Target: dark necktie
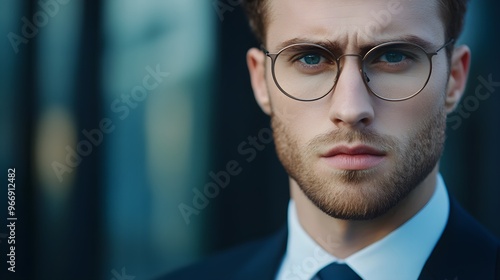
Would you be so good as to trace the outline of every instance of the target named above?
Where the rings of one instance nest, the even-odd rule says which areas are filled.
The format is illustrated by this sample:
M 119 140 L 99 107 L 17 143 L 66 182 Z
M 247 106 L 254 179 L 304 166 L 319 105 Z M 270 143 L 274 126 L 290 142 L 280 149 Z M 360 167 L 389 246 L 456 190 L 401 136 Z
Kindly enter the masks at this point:
M 335 263 L 330 264 L 319 271 L 313 279 L 314 280 L 362 280 L 362 278 L 355 273 L 348 265 L 344 264 L 340 264 L 335 262 Z

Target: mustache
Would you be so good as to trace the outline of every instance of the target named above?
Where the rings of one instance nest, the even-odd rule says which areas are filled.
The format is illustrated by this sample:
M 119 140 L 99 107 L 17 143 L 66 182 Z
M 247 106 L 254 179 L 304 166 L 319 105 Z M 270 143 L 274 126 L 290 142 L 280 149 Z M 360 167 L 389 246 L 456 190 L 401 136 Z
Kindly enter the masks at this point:
M 340 129 L 322 134 L 315 137 L 307 143 L 307 146 L 313 149 L 320 149 L 326 146 L 330 146 L 335 143 L 360 143 L 366 145 L 371 146 L 377 149 L 385 152 L 392 149 L 397 146 L 398 141 L 395 137 L 387 135 L 380 134 L 370 130 L 349 129 L 345 128 L 340 128 Z

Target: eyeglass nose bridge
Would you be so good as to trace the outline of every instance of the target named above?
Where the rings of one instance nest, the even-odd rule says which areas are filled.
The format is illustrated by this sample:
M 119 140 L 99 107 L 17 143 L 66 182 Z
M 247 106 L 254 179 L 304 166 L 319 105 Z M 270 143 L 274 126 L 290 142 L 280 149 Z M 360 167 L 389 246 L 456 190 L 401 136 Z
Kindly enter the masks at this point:
M 371 91 L 368 86 L 367 82 L 371 81 L 365 72 L 363 72 L 363 65 L 362 67 L 364 56 L 360 54 L 343 54 L 338 57 L 336 57 L 336 61 L 338 69 L 335 81 L 335 83 L 333 90 L 340 77 L 342 70 L 343 66 L 342 68 L 340 61 L 343 57 L 351 56 L 359 58 L 358 63 L 358 69 L 360 73 L 362 76 L 363 81 L 368 90 Z
M 336 59 L 338 63 L 342 57 L 347 56 L 356 56 L 360 58 L 362 61 L 363 57 L 361 54 L 343 54 L 341 55 L 337 58 Z

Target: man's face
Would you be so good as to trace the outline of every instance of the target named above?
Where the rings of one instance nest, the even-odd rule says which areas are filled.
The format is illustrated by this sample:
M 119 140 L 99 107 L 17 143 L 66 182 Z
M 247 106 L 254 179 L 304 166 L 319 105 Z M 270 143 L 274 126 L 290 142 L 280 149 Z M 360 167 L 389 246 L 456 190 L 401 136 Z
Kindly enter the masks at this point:
M 436 166 L 443 149 L 446 112 L 445 100 L 448 77 L 446 51 L 440 51 L 432 60 L 432 74 L 426 87 L 416 96 L 404 101 L 392 102 L 381 100 L 367 90 L 359 70 L 360 59 L 352 55 L 341 59 L 341 74 L 333 91 L 319 101 L 301 102 L 287 97 L 278 89 L 273 80 L 270 59 L 266 59 L 265 76 L 270 106 L 270 112 L 278 156 L 290 176 L 312 202 L 324 212 L 334 217 L 344 219 L 370 219 L 385 213 L 403 199 L 424 180 Z M 433 52 L 445 43 L 443 23 L 435 0 L 408 1 L 362 0 L 270 0 L 269 17 L 266 35 L 266 47 L 272 54 L 281 49 L 284 42 L 295 39 L 305 42 L 334 42 L 341 46 L 344 53 L 357 54 L 368 45 L 372 47 L 384 42 L 398 41 L 411 36 L 416 37 L 432 46 L 427 52 Z

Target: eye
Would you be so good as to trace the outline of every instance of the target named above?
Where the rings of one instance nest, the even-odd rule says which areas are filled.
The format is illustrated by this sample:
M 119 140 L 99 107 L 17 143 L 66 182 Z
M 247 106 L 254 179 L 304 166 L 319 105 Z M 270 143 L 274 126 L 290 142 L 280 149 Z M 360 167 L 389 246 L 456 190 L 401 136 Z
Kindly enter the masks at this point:
M 276 62 L 276 68 L 283 69 L 278 71 L 288 71 L 305 75 L 315 75 L 324 73 L 326 71 L 336 71 L 336 62 L 334 56 L 328 50 L 315 46 L 307 45 L 295 45 L 285 49 L 278 55 Z
M 396 44 L 392 45 L 377 48 L 370 52 L 364 60 L 364 66 L 366 70 L 371 69 L 368 72 L 378 71 L 388 73 L 402 73 L 411 69 L 417 69 L 414 67 L 418 67 L 426 60 L 425 56 L 425 52 L 421 49 L 415 46 L 407 44 Z
M 301 62 L 308 65 L 316 65 L 324 61 L 324 57 L 318 54 L 308 54 L 303 56 L 298 60 Z
M 395 51 L 389 51 L 380 56 L 379 61 L 383 62 L 392 63 L 399 63 L 407 59 L 407 56 L 401 52 Z

